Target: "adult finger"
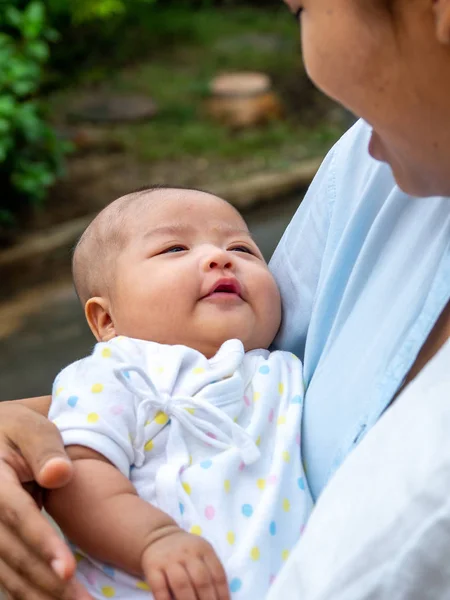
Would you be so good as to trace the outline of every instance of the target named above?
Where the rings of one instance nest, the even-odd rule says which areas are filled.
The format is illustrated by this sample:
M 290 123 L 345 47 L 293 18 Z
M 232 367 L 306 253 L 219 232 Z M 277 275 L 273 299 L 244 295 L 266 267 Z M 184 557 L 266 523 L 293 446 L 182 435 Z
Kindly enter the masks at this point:
M 185 567 L 178 563 L 170 564 L 165 571 L 166 576 L 169 584 L 170 589 L 174 597 L 178 600 L 198 600 L 198 597 Z
M 50 595 L 44 591 L 32 587 L 27 580 L 17 573 L 8 565 L 0 559 L 0 576 L 2 583 L 2 588 L 6 593 L 7 598 L 11 600 L 93 600 L 91 596 L 75 582 L 71 582 L 67 584 L 66 592 L 62 595 Z
M 74 574 L 76 566 L 75 559 L 67 546 L 47 520 L 41 513 L 31 497 L 22 488 L 14 471 L 3 464 L 0 470 L 0 525 L 12 534 L 22 546 L 24 553 L 31 557 L 35 555 L 48 564 L 59 577 L 64 580 L 70 579 Z M 8 550 L 7 546 L 0 549 L 0 558 L 7 556 Z
M 20 578 L 29 582 L 31 586 L 54 597 L 62 598 L 71 597 L 66 595 L 67 582 L 58 577 L 49 564 L 33 553 L 14 535 L 0 523 L 0 555 L 4 563 L 8 565 Z
M 153 568 L 145 573 L 148 584 L 155 600 L 171 600 L 172 597 L 169 588 L 168 583 L 165 576 L 163 571 L 158 569 Z
M 21 405 L 9 405 L 6 410 L 1 410 L 1 432 L 4 438 L 3 442 L 18 450 L 31 470 L 34 477 L 42 487 L 52 488 L 60 487 L 69 481 L 72 474 L 72 465 L 65 451 L 61 436 L 57 428 L 43 416 Z
M 215 553 L 208 553 L 203 556 L 203 559 L 207 567 L 214 584 L 217 596 L 219 600 L 229 600 L 231 599 L 227 576 L 224 568 L 222 564 Z
M 190 579 L 197 594 L 199 600 L 218 600 L 213 581 L 206 564 L 201 558 L 195 558 L 186 563 L 185 567 L 189 574 Z

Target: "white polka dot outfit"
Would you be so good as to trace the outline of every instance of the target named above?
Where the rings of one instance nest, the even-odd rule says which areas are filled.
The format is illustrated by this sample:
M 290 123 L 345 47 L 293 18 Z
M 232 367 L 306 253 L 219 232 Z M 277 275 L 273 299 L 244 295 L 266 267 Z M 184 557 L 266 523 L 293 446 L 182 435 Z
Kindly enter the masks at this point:
M 238 340 L 227 341 L 213 358 L 208 359 L 196 350 L 183 346 L 169 346 L 119 336 L 110 342 L 97 344 L 92 355 L 69 366 L 60 373 L 55 382 L 50 418 L 59 426 L 65 445 L 79 444 L 97 451 L 110 460 L 135 486 L 140 497 L 169 514 L 183 529 L 205 537 L 213 546 L 226 570 L 233 599 L 251 600 L 264 597 L 301 533 L 312 509 L 312 501 L 306 482 L 300 454 L 300 438 L 303 397 L 302 365 L 291 353 L 256 350 L 246 353 Z M 151 598 L 148 586 L 142 581 L 96 561 L 76 550 L 79 577 L 94 598 Z

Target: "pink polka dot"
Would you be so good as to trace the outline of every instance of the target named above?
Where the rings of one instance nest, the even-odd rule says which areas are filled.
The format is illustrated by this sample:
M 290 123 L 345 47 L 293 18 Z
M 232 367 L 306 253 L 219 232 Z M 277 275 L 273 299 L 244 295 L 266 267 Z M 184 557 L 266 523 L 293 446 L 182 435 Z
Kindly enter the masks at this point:
M 301 439 L 300 433 L 299 432 L 296 436 L 296 441 L 297 445 L 300 445 Z
M 269 484 L 275 484 L 277 481 L 277 476 L 273 474 L 268 476 L 267 480 Z
M 205 517 L 209 520 L 210 520 L 214 519 L 215 515 L 215 510 L 213 506 L 207 506 L 205 509 Z
M 96 575 L 95 571 L 89 571 L 86 575 L 86 579 L 89 584 L 93 586 L 95 586 L 96 582 Z
M 275 575 L 271 575 L 269 579 L 269 585 L 272 585 L 275 581 L 276 577 Z
M 110 410 L 111 414 L 116 415 L 118 416 L 122 414 L 124 410 L 124 407 L 121 405 L 112 406 Z
M 245 464 L 242 460 L 239 466 L 239 471 L 243 471 L 245 467 Z
M 305 529 L 305 524 L 303 524 L 300 528 L 300 536 L 302 535 Z
M 274 412 L 272 408 L 269 414 L 269 417 L 268 418 L 270 423 L 272 423 L 274 419 Z
M 250 406 L 251 404 L 251 402 L 249 398 L 247 397 L 249 396 L 244 396 L 244 404 L 245 402 L 246 406 Z
M 209 432 L 205 435 L 208 435 L 206 436 L 212 439 L 217 439 L 217 437 L 214 433 L 210 432 Z M 211 444 L 206 443 L 208 447 L 212 447 Z

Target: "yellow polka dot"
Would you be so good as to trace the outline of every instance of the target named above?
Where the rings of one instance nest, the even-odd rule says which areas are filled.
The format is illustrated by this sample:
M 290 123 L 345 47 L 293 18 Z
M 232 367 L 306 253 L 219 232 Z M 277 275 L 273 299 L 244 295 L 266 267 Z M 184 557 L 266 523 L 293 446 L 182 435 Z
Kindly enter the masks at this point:
M 288 499 L 286 498 L 284 499 L 283 500 L 283 509 L 285 512 L 289 512 L 290 508 L 290 503 Z
M 202 530 L 200 526 L 198 525 L 193 525 L 190 529 L 190 533 L 198 536 L 202 535 Z
M 145 426 L 146 426 L 150 425 L 151 421 L 149 420 L 147 420 L 144 425 Z
M 105 349 L 104 347 L 101 353 L 101 356 L 104 358 L 110 358 L 112 354 L 112 353 L 110 348 L 106 347 Z
M 92 424 L 98 422 L 99 418 L 99 415 L 96 413 L 89 413 L 87 417 L 87 421 Z
M 166 424 L 167 423 L 169 419 L 168 415 L 163 412 L 159 411 L 156 415 L 154 420 L 155 420 L 157 424 L 162 425 Z
M 279 416 L 277 420 L 277 424 L 280 425 L 286 424 L 286 417 L 284 416 Z
M 286 549 L 282 551 L 282 560 L 285 561 L 288 559 L 290 553 L 288 549 L 287 551 Z
M 205 369 L 200 367 L 196 368 L 194 368 L 192 372 L 194 373 L 192 374 L 201 374 L 205 372 Z
M 257 402 L 260 398 L 261 397 L 261 393 L 259 392 L 254 392 L 253 397 L 253 402 Z
M 115 590 L 113 587 L 109 586 L 105 586 L 101 588 L 102 595 L 107 598 L 113 598 L 115 595 Z
M 234 545 L 235 541 L 235 535 L 233 531 L 229 531 L 227 534 L 227 541 L 230 545 Z
M 190 485 L 186 482 L 183 482 L 182 485 L 183 488 L 188 495 L 192 494 L 191 493 L 191 489 Z
M 231 483 L 228 479 L 224 481 L 224 489 L 226 493 L 229 493 L 231 488 Z
M 161 366 L 156 369 L 156 370 L 158 374 L 162 374 L 164 371 L 164 367 Z
M 280 382 L 278 386 L 278 391 L 281 396 L 284 392 L 284 384 Z
M 92 386 L 91 391 L 93 393 L 100 393 L 103 391 L 104 387 L 101 383 L 97 383 Z
M 192 455 L 189 455 L 189 465 L 190 467 L 193 463 L 193 459 Z
M 153 449 L 154 445 L 153 440 L 148 440 L 150 441 L 147 441 L 144 447 L 144 450 L 147 452 L 151 451 Z
M 237 423 L 238 421 L 238 416 L 235 416 L 233 419 L 234 423 Z
M 264 490 L 265 488 L 266 483 L 265 479 L 261 479 L 263 478 L 257 480 L 257 486 L 260 490 Z
M 124 337 L 126 336 L 120 335 L 116 337 L 116 340 L 118 341 L 122 341 L 126 338 Z
M 62 391 L 65 389 L 62 387 L 58 387 L 55 392 L 56 397 L 57 396 L 62 393 Z
M 260 557 L 260 551 L 258 547 L 253 547 L 251 550 L 250 555 L 251 559 L 255 561 L 258 561 Z
M 196 414 L 195 413 L 195 409 L 193 408 L 185 408 L 186 411 L 192 415 Z
M 284 461 L 286 462 L 290 462 L 290 455 L 288 451 L 284 451 L 282 455 Z
M 261 440 L 261 436 L 258 436 L 258 437 L 255 443 L 257 445 L 255 446 L 260 446 Z
M 146 591 L 150 591 L 150 587 L 149 586 L 146 582 L 142 581 L 138 581 L 136 584 L 136 588 Z

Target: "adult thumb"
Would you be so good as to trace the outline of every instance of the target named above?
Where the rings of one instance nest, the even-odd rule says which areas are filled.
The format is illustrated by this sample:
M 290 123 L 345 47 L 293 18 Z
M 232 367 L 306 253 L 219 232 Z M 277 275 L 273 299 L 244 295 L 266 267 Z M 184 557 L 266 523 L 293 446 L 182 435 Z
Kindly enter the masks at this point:
M 60 434 L 56 426 L 45 417 L 24 406 L 12 403 L 1 412 L 0 438 L 5 435 L 9 447 L 17 448 L 33 477 L 43 488 L 56 488 L 64 486 L 71 478 L 73 471 L 72 464 L 64 449 L 64 445 Z

